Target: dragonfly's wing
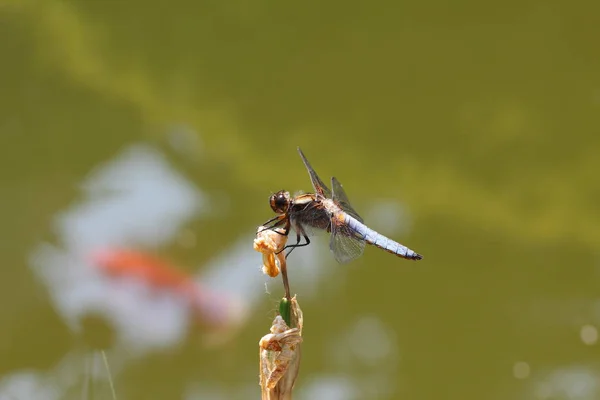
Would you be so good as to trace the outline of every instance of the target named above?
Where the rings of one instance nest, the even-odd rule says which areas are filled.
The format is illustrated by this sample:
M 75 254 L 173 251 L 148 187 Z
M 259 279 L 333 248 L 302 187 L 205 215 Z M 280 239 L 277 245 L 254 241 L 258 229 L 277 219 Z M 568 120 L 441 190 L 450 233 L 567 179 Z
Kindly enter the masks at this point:
M 292 224 L 292 229 L 293 231 L 301 236 L 305 235 L 310 237 L 319 236 L 323 231 L 323 230 L 312 226 L 303 222 L 297 221 L 293 221 Z
M 339 263 L 344 264 L 349 262 L 357 258 L 363 254 L 365 246 L 365 241 L 357 237 L 356 233 L 350 229 L 345 225 L 339 225 L 332 222 L 332 229 L 330 241 L 330 249 L 333 253 L 334 257 Z
M 333 190 L 332 199 L 338 203 L 346 213 L 347 213 L 362 223 L 363 219 L 359 215 L 353 208 L 350 203 L 348 198 L 340 182 L 333 176 L 331 179 L 331 186 Z
M 298 151 L 301 157 L 304 164 L 307 169 L 311 179 L 312 184 L 315 190 L 315 192 L 327 198 L 331 198 L 331 191 L 318 176 L 307 160 L 300 148 L 298 146 Z

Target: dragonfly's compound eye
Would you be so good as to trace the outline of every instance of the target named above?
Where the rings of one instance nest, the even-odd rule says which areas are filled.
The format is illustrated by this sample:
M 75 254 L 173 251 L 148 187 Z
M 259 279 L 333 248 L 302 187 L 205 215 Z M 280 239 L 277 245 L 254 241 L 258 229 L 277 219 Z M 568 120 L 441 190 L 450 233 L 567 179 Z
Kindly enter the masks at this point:
M 270 197 L 270 205 L 274 212 L 281 214 L 287 212 L 290 202 L 290 196 L 288 192 L 284 191 L 281 191 L 274 194 Z

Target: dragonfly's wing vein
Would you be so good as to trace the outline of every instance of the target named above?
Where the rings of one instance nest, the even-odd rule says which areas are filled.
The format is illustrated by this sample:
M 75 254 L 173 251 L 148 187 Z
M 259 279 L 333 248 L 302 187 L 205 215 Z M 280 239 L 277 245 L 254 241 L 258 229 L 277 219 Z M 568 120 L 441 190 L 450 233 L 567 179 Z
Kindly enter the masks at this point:
M 319 177 L 308 161 L 299 147 L 298 146 L 298 151 L 307 170 L 316 193 L 328 198 L 331 198 L 331 192 L 330 190 Z
M 362 255 L 366 244 L 365 241 L 357 237 L 357 234 L 344 225 L 339 225 L 332 222 L 332 229 L 330 241 L 330 248 L 336 260 L 337 261 L 342 264 L 346 264 Z
M 332 195 L 332 199 L 347 213 L 362 223 L 363 220 L 360 216 L 354 209 L 351 205 L 349 200 L 340 182 L 334 177 L 331 178 Z

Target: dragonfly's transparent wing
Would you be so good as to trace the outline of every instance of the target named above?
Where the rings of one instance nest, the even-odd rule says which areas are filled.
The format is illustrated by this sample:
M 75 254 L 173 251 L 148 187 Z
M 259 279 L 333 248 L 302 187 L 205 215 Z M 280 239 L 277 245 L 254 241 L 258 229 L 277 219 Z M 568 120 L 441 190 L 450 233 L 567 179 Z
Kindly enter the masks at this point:
M 362 223 L 363 219 L 359 215 L 353 208 L 350 203 L 348 198 L 340 182 L 333 176 L 331 179 L 331 186 L 333 190 L 332 199 L 338 203 L 346 213 L 347 213 Z
M 323 230 L 309 225 L 300 223 L 297 223 L 292 225 L 292 229 L 295 236 L 295 234 L 299 234 L 300 236 L 319 237 L 323 235 Z
M 342 264 L 345 264 L 357 258 L 363 254 L 365 246 L 365 241 L 357 237 L 357 234 L 345 225 L 339 225 L 332 221 L 332 229 L 330 241 L 330 249 L 333 253 L 335 260 Z
M 331 198 L 331 191 L 318 176 L 307 160 L 300 148 L 298 146 L 298 151 L 301 157 L 304 164 L 307 169 L 311 179 L 312 184 L 316 192 L 324 197 Z

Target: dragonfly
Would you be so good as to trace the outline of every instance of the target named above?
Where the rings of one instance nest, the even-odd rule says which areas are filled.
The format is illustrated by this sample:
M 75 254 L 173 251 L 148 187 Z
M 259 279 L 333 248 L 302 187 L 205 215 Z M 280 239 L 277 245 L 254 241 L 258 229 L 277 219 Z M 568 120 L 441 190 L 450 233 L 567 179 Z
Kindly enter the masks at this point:
M 281 190 L 269 197 L 270 206 L 277 215 L 264 223 L 265 229 L 284 228 L 276 230 L 277 233 L 288 236 L 292 228 L 296 233 L 296 243 L 284 247 L 281 251 L 288 249 L 286 258 L 295 248 L 310 245 L 309 233 L 315 229 L 324 230 L 331 234 L 329 246 L 337 263 L 345 264 L 363 255 L 366 243 L 372 245 L 400 257 L 411 260 L 421 260 L 423 256 L 403 245 L 383 235 L 368 227 L 360 216 L 351 205 L 341 183 L 335 177 L 331 177 L 331 191 L 319 177 L 299 147 L 299 154 L 309 174 L 315 193 L 304 193 L 292 197 L 288 191 Z

